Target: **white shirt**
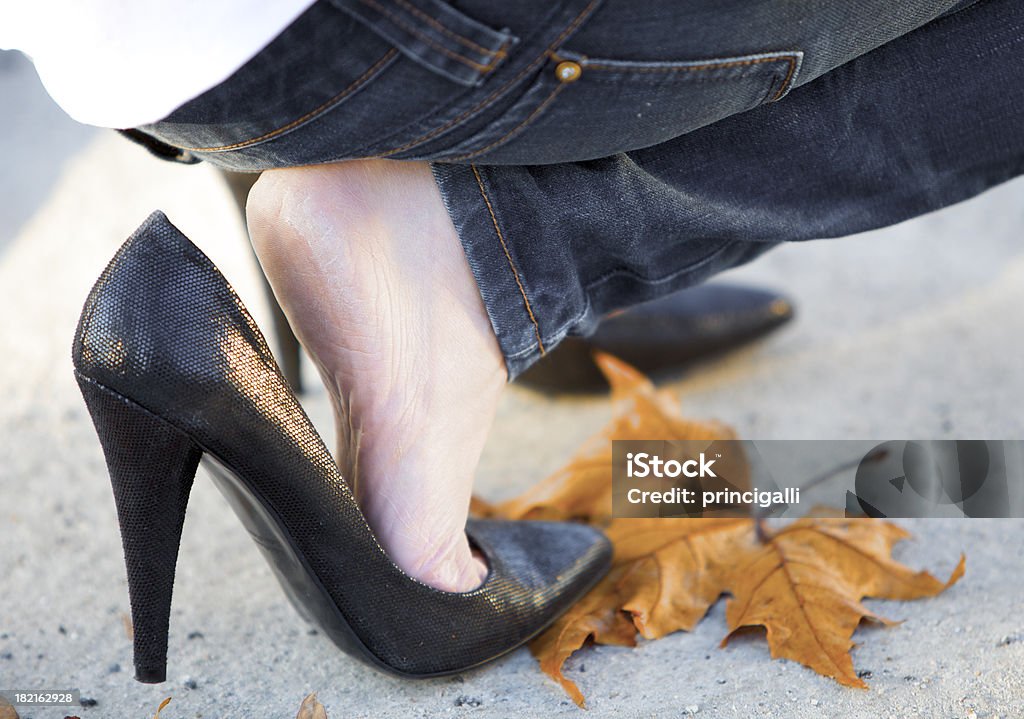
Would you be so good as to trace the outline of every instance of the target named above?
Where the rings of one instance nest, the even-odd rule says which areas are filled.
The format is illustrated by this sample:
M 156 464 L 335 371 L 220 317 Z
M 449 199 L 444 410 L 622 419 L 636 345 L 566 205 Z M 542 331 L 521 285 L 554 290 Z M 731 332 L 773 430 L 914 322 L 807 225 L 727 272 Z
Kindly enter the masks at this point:
M 183 104 L 223 81 L 261 50 L 316 0 L 0 0 L 0 48 L 20 50 L 31 58 L 49 95 L 73 118 L 85 124 L 125 129 L 160 120 Z

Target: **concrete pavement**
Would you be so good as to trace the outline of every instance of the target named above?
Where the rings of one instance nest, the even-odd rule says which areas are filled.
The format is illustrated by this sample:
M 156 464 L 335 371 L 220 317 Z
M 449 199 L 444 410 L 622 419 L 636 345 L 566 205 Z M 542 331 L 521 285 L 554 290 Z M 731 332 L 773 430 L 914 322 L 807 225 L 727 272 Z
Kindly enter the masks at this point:
M 936 599 L 912 603 L 868 602 L 871 609 L 906 622 L 895 629 L 860 629 L 854 664 L 869 673 L 870 691 L 849 690 L 792 663 L 769 660 L 766 643 L 754 637 L 717 648 L 724 633 L 724 606 L 718 604 L 696 631 L 626 649 L 589 648 L 567 667 L 588 697 L 589 713 L 583 715 L 522 649 L 490 667 L 451 679 L 410 682 L 383 677 L 344 656 L 297 618 L 245 531 L 209 482 L 196 482 L 185 527 L 173 612 L 168 684 L 150 687 L 132 682 L 130 648 L 123 624 L 128 602 L 115 516 L 100 450 L 71 375 L 68 347 L 86 291 L 119 244 L 152 209 L 161 208 L 222 267 L 263 327 L 270 327 L 254 263 L 227 193 L 213 169 L 164 165 L 110 133 L 87 133 L 89 142 L 53 174 L 45 191 L 16 209 L 24 216 L 0 257 L 0 508 L 0 688 L 79 688 L 95 707 L 23 710 L 22 717 L 146 717 L 169 695 L 163 719 L 211 717 L 292 717 L 308 691 L 318 692 L 331 717 L 761 717 L 1024 717 L 1024 615 L 1021 604 L 1024 569 L 1024 520 L 923 520 L 902 522 L 918 535 L 898 550 L 897 557 L 945 577 L 963 550 L 969 559 L 962 583 Z M 1024 340 L 1024 183 L 1018 181 L 947 211 L 854 239 L 784 247 L 731 277 L 787 289 L 799 306 L 794 324 L 743 351 L 698 368 L 670 385 L 694 417 L 718 417 L 750 438 L 1024 437 L 1022 353 Z M 604 399 L 548 399 L 514 387 L 506 395 L 479 473 L 479 493 L 494 500 L 510 496 L 557 466 L 608 417 Z M 305 401 L 323 431 L 330 432 L 326 397 L 314 390 Z

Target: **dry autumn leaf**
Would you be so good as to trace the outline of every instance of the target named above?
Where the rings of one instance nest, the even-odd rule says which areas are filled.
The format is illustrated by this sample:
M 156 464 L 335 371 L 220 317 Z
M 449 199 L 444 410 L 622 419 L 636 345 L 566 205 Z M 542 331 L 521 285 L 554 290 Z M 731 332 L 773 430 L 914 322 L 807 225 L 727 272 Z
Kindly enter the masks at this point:
M 14 708 L 4 697 L 0 696 L 0 719 L 19 719 L 18 714 Z
M 895 524 L 867 519 L 835 520 L 815 520 L 803 519 L 782 528 L 764 543 L 748 548 L 732 573 L 727 590 L 733 597 L 727 604 L 726 618 L 731 635 L 744 626 L 765 626 L 772 657 L 793 659 L 845 685 L 863 688 L 867 686 L 855 673 L 850 655 L 852 633 L 864 618 L 890 625 L 892 621 L 879 617 L 859 602 L 865 597 L 906 600 L 934 596 L 955 583 L 964 573 L 965 560 L 963 556 L 947 582 L 943 583 L 925 571 L 916 572 L 890 558 L 894 544 L 909 535 Z
M 964 557 L 945 584 L 926 572 L 916 572 L 890 558 L 893 545 L 908 534 L 894 524 L 868 519 L 806 519 L 793 522 L 773 533 L 758 532 L 755 520 L 729 518 L 611 519 L 611 439 L 684 439 L 709 441 L 736 437 L 730 428 L 711 422 L 696 422 L 683 418 L 673 397 L 657 391 L 643 375 L 615 358 L 600 354 L 596 360 L 612 386 L 614 416 L 608 427 L 584 446 L 566 467 L 513 500 L 494 506 L 477 501 L 473 509 L 481 514 L 511 518 L 578 519 L 602 526 L 615 546 L 612 570 L 593 590 L 530 645 L 544 672 L 554 678 L 581 707 L 585 700 L 578 687 L 561 672 L 565 661 L 589 640 L 600 644 L 634 646 L 637 634 L 653 640 L 678 630 L 692 630 L 723 593 L 733 596 L 727 603 L 728 638 L 743 627 L 764 626 L 772 657 L 793 659 L 848 686 L 865 687 L 852 668 L 851 636 L 863 618 L 890 624 L 860 604 L 863 598 L 911 599 L 936 595 L 956 582 L 964 572 Z
M 531 642 L 531 651 L 538 660 L 543 671 L 557 681 L 571 698 L 580 706 L 584 706 L 584 697 L 575 683 L 565 677 L 561 670 L 567 658 L 591 639 L 601 644 L 623 646 L 636 646 L 636 628 L 625 613 L 619 610 L 618 584 L 623 574 L 622 566 L 615 566 L 595 588 L 579 601 L 551 627 Z
M 650 380 L 629 365 L 609 355 L 597 354 L 596 361 L 612 387 L 613 418 L 608 426 L 586 443 L 568 464 L 518 497 L 491 508 L 493 515 L 516 519 L 572 519 L 602 524 L 610 519 L 612 492 L 611 476 L 612 456 L 611 440 L 663 440 L 682 439 L 712 441 L 720 439 L 736 439 L 735 433 L 728 427 L 713 421 L 697 422 L 682 417 L 672 394 L 656 391 Z
M 168 697 L 162 701 L 157 710 L 153 718 L 154 719 L 160 719 L 160 715 L 164 708 L 170 704 L 172 697 Z
M 311 693 L 305 698 L 300 706 L 296 719 L 327 719 L 325 707 L 319 702 L 316 693 Z
M 628 568 L 620 582 L 621 610 L 630 614 L 637 631 L 646 639 L 657 639 L 678 630 L 692 630 L 723 592 L 722 579 L 732 570 L 736 556 L 742 553 L 751 540 L 751 521 L 743 519 L 663 519 L 617 519 L 607 530 L 616 550 L 616 561 Z

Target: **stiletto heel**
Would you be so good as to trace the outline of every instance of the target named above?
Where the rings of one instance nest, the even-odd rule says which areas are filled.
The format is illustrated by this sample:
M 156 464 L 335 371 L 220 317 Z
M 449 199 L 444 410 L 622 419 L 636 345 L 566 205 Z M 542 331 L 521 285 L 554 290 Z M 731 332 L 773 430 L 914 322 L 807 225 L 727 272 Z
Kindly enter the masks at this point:
M 108 461 L 123 539 L 135 629 L 135 661 L 139 680 L 153 683 L 165 678 L 168 617 L 175 563 L 190 485 L 200 457 L 267 559 L 291 602 L 343 650 L 383 671 L 406 677 L 431 677 L 460 672 L 499 657 L 536 635 L 594 585 L 610 567 L 611 546 L 599 530 L 569 523 L 471 520 L 466 527 L 467 538 L 485 556 L 490 572 L 480 587 L 466 593 L 443 592 L 406 575 L 384 552 L 364 518 L 349 487 L 273 359 L 261 333 L 220 271 L 160 213 L 154 213 L 126 242 L 104 270 L 85 303 L 72 350 L 74 366 Z
M 135 676 L 140 682 L 157 683 L 165 680 L 169 616 L 175 568 L 188 497 L 202 452 L 187 437 L 125 398 L 80 375 L 78 381 L 106 458 L 121 530 L 132 612 Z

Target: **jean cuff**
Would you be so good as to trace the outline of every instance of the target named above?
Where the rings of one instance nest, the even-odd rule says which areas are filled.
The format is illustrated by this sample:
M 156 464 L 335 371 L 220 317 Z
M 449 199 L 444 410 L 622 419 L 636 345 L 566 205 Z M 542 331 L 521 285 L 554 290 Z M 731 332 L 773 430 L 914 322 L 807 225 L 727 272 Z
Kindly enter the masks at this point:
M 486 169 L 470 165 L 431 163 L 431 168 L 445 205 L 458 234 L 506 363 L 509 383 L 546 353 L 549 348 L 544 340 L 535 302 L 531 302 L 531 292 L 528 278 L 524 274 L 509 235 L 511 228 L 506 225 L 493 189 L 486 178 Z

